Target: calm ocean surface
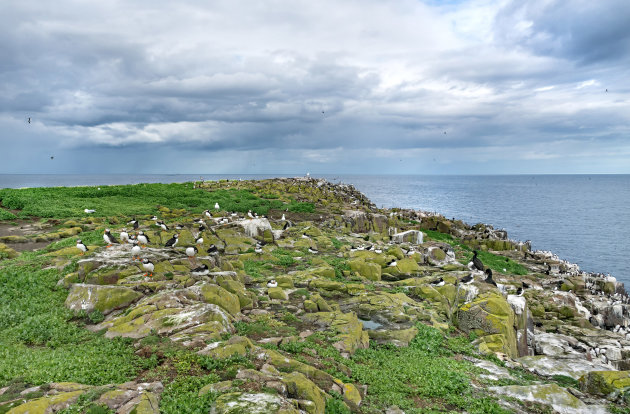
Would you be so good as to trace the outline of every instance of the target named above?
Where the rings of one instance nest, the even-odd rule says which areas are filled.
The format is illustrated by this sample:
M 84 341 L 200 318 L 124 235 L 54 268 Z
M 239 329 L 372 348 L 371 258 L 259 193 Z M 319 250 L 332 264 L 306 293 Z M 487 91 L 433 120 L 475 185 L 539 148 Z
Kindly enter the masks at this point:
M 512 239 L 531 240 L 534 249 L 551 250 L 562 258 L 579 264 L 583 270 L 610 273 L 630 287 L 630 175 L 527 175 L 505 176 L 376 176 L 324 175 L 330 181 L 352 183 L 380 207 L 404 207 L 438 212 L 450 218 L 455 217 L 471 224 L 479 222 L 492 224 L 496 228 L 505 228 Z M 271 178 L 275 175 L 174 175 L 0 175 L 0 188 L 124 184 L 147 182 L 181 182 L 194 180 L 231 178 L 254 179 Z

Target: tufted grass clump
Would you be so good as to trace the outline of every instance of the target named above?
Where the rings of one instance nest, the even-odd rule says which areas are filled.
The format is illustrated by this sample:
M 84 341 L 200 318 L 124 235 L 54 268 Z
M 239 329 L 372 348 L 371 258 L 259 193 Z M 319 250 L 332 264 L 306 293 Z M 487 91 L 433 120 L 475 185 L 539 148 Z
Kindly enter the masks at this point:
M 165 414 L 194 413 L 208 413 L 217 397 L 217 395 L 212 392 L 199 396 L 199 391 L 206 385 L 218 382 L 221 379 L 215 374 L 200 376 L 182 376 L 177 378 L 165 387 L 165 389 L 161 396 L 160 407 L 160 412 Z

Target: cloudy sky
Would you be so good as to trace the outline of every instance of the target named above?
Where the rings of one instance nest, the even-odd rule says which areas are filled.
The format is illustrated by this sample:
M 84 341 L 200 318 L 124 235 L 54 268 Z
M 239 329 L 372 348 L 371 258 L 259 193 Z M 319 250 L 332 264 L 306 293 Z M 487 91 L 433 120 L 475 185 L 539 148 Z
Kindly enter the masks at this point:
M 52 2 L 20 0 L 2 3 L 0 19 L 0 173 L 304 173 L 500 174 L 505 173 L 630 173 L 630 2 L 626 0 L 450 0 L 321 0 L 113 1 L 61 0 Z

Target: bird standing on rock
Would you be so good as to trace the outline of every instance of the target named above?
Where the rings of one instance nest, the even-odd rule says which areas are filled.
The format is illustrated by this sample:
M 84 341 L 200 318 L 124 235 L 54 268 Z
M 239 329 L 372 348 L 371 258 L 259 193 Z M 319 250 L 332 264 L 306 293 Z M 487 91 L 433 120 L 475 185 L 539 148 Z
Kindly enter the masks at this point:
M 218 253 L 218 249 L 216 245 L 212 244 L 207 250 L 207 253 L 212 254 L 216 254 Z
M 192 270 L 192 275 L 198 276 L 202 276 L 210 274 L 209 273 L 209 269 L 207 265 L 205 264 L 201 264 L 203 265 Z
M 82 240 L 78 239 L 77 242 L 76 247 L 81 251 L 80 255 L 83 255 L 89 250 L 85 244 L 83 244 Z
M 484 271 L 484 266 L 480 259 L 477 256 L 478 252 L 476 250 L 474 251 L 473 252 L 473 257 L 471 261 L 472 265 L 472 269 L 473 268 L 480 271 Z M 470 264 L 469 262 L 469 266 L 470 268 Z
M 145 235 L 143 231 L 140 231 L 137 236 L 138 243 L 144 248 L 146 245 L 150 243 L 150 241 L 147 235 Z
M 136 230 L 139 228 L 139 222 L 135 218 L 133 219 L 126 224 L 131 224 L 133 225 L 133 229 Z
M 140 260 L 140 256 L 141 250 L 140 245 L 139 247 L 138 242 L 135 238 L 132 242 L 133 244 L 133 246 L 131 250 L 132 258 L 133 261 L 138 260 Z
M 107 248 L 111 247 L 114 244 L 119 242 L 115 239 L 115 237 L 110 233 L 110 229 L 105 229 L 105 231 L 103 237 L 103 238 L 108 245 L 105 247 Z
M 493 278 L 492 270 L 489 267 L 485 272 L 487 276 L 485 280 L 484 278 L 484 282 L 495 286 L 496 287 L 497 285 Z
M 143 276 L 147 276 L 152 277 L 153 275 L 154 265 L 150 260 L 145 258 L 142 262 L 143 264 L 143 268 L 148 272 Z
M 195 263 L 194 258 L 198 251 L 197 247 L 193 246 L 190 247 L 187 247 L 185 252 L 188 257 L 188 258 L 192 265 L 193 264 Z
M 169 247 L 174 248 L 177 244 L 179 235 L 177 234 L 175 234 L 166 242 L 165 247 Z
M 278 286 L 278 285 L 275 279 L 270 279 L 272 280 L 268 281 L 267 286 L 269 288 L 274 288 Z
M 129 243 L 129 235 L 125 228 L 123 228 L 120 234 L 120 239 L 121 243 L 126 244 L 128 241 Z
M 445 282 L 443 278 L 441 276 L 440 278 L 430 282 L 430 285 L 434 287 L 439 287 L 444 286 Z
M 202 245 L 204 241 L 203 236 L 200 234 L 199 234 L 196 239 L 195 241 L 197 245 Z
M 464 277 L 459 281 L 464 284 L 469 284 L 473 283 L 475 279 L 474 278 L 473 274 L 472 273 L 467 276 Z

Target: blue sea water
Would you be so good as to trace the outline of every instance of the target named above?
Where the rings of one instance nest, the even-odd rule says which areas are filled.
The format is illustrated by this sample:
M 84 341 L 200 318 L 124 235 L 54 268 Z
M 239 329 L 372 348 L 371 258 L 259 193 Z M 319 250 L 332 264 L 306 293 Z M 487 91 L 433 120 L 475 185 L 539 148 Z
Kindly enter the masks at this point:
M 471 224 L 481 222 L 491 224 L 496 228 L 505 228 L 512 239 L 531 240 L 534 249 L 551 250 L 562 258 L 578 264 L 583 270 L 610 273 L 630 287 L 630 175 L 520 175 L 498 176 L 420 176 L 324 175 L 329 181 L 350 183 L 354 185 L 380 207 L 404 207 L 438 212 L 450 218 L 455 217 Z M 271 178 L 275 175 L 237 174 L 215 175 L 172 175 L 0 175 L 0 188 L 11 188 L 45 186 L 107 185 L 149 182 L 182 182 L 203 179 L 254 179 Z

